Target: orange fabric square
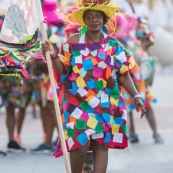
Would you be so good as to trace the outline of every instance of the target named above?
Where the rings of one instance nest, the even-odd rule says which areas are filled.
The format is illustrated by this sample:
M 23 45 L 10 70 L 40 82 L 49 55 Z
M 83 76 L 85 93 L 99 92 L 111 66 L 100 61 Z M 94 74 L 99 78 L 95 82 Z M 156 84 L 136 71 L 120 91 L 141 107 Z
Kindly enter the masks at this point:
M 95 96 L 96 95 L 92 90 L 88 90 L 88 91 L 87 95 L 85 95 L 87 98 L 91 96 Z
M 112 48 L 111 48 L 107 51 L 107 55 L 111 55 L 112 51 Z
M 74 125 L 76 125 L 76 118 L 74 118 L 74 117 L 70 115 L 69 120 L 70 124 L 72 122 L 74 122 Z
M 61 117 L 62 121 L 62 124 L 66 123 L 65 122 L 64 115 L 63 113 Z
M 106 77 L 107 79 L 112 76 L 111 68 L 109 67 L 107 67 L 106 73 Z
M 98 63 L 96 59 L 94 58 L 92 58 L 92 61 L 93 65 L 97 65 Z

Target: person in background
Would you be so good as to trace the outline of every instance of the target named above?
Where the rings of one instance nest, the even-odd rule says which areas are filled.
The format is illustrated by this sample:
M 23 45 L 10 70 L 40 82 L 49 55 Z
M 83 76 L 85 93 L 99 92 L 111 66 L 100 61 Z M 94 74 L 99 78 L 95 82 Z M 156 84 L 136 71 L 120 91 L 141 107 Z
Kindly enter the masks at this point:
M 148 24 L 144 18 L 136 17 L 135 14 L 135 9 L 133 8 L 130 10 L 134 12 L 129 15 L 128 13 L 123 17 L 119 15 L 118 17 L 117 15 L 117 29 L 115 33 L 115 36 L 124 44 L 127 49 L 131 50 L 132 53 L 135 59 L 138 64 L 135 68 L 132 69 L 130 73 L 135 86 L 140 94 L 141 94 L 146 106 L 146 117 L 149 124 L 152 130 L 155 143 L 159 144 L 163 143 L 163 140 L 159 134 L 157 129 L 155 117 L 151 102 L 155 102 L 156 100 L 153 96 L 149 90 L 149 88 L 152 84 L 153 83 L 154 71 L 154 60 L 153 58 L 149 56 L 148 51 L 149 47 L 153 45 L 154 43 L 153 33 L 151 31 Z M 131 143 L 135 143 L 139 142 L 139 140 L 135 130 L 134 122 L 133 117 L 133 110 L 135 109 L 135 105 L 133 103 L 133 99 L 125 90 L 124 93 L 124 97 L 127 104 L 127 108 L 129 115 L 129 140 Z M 144 79 L 146 75 L 142 72 L 144 66 L 147 67 L 147 71 L 150 75 L 146 74 L 148 79 Z M 134 6 L 128 0 L 129 6 Z
M 8 143 L 7 145 L 8 151 L 13 152 L 17 152 L 21 151 L 21 152 L 25 151 L 25 148 L 21 147 L 20 144 L 20 139 L 16 141 L 15 137 L 15 133 L 20 134 L 22 127 L 24 119 L 26 108 L 29 103 L 30 97 L 30 95 L 32 88 L 28 79 L 24 79 L 23 81 L 23 85 L 21 84 L 21 80 L 17 78 L 13 77 L 9 77 L 3 76 L 0 81 L 0 94 L 2 99 L 2 103 L 1 106 L 5 106 L 6 110 L 6 122 L 8 134 Z M 4 16 L 1 16 L 0 28 L 1 27 L 2 27 Z M 16 116 L 15 110 L 18 110 L 17 114 Z M 4 6 L 4 7 L 7 11 L 7 6 Z M 8 1 L 4 2 L 8 4 Z M 2 9 L 3 5 L 3 2 L 1 7 Z M 10 5 L 10 1 L 9 4 L 7 5 Z
M 53 99 L 53 95 L 49 77 L 47 65 L 46 63 L 39 59 L 38 58 L 35 62 L 36 66 L 35 70 L 35 74 L 40 77 L 39 78 L 40 80 L 36 87 L 35 86 L 37 93 L 36 91 L 37 94 L 39 89 L 40 97 L 39 95 L 40 100 L 37 100 L 39 103 L 41 111 L 41 118 L 43 127 L 44 135 L 44 142 L 39 145 L 35 148 L 31 149 L 32 154 L 41 153 L 52 153 L 56 145 L 57 141 L 56 139 L 56 141 L 52 143 L 53 133 L 55 128 L 58 129 Z M 50 42 L 51 42 L 54 47 L 55 51 L 58 52 L 62 44 L 65 40 L 65 35 L 63 29 L 64 25 L 63 18 L 63 14 L 60 9 L 57 2 L 54 0 L 44 0 L 42 4 L 43 12 L 43 14 L 45 18 L 47 34 Z M 61 92 L 59 92 L 60 90 L 57 83 L 57 87 L 56 89 L 59 96 Z

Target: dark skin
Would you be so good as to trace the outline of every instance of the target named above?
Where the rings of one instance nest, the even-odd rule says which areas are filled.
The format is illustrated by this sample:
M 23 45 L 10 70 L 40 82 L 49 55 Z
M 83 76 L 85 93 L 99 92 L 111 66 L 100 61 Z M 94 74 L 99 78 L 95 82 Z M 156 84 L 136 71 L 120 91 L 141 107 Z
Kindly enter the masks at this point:
M 108 148 L 106 145 L 102 145 L 94 141 L 90 140 L 91 141 L 88 141 L 86 145 L 81 148 L 71 151 L 70 156 L 71 167 L 72 173 L 81 173 L 83 168 L 83 166 L 88 148 L 90 147 L 93 149 L 94 161 L 93 170 L 94 168 L 94 173 L 106 173 L 108 158 Z M 102 31 L 101 31 L 103 24 L 103 18 L 102 16 L 100 17 L 101 12 L 92 10 L 88 10 L 85 14 L 84 21 L 87 26 L 87 31 L 86 35 L 91 42 L 91 37 L 93 42 L 99 42 L 101 37 Z M 127 74 L 120 77 L 119 80 L 120 83 L 129 93 L 133 97 L 139 93 L 136 90 L 129 74 Z M 54 58 L 57 56 L 55 51 L 54 51 L 53 47 L 50 43 L 46 42 L 45 44 L 42 44 L 43 50 L 43 55 L 45 55 L 47 51 L 49 51 L 52 58 Z M 134 99 L 137 111 L 142 110 L 141 113 L 141 118 L 144 116 L 145 112 L 145 108 L 140 98 L 138 98 Z M 53 65 L 57 73 L 61 75 L 63 68 L 61 61 L 57 59 L 53 61 Z M 71 44 L 79 43 L 79 34 L 73 34 L 67 41 L 67 43 L 73 43 Z M 86 42 L 87 44 L 87 40 L 85 40 Z

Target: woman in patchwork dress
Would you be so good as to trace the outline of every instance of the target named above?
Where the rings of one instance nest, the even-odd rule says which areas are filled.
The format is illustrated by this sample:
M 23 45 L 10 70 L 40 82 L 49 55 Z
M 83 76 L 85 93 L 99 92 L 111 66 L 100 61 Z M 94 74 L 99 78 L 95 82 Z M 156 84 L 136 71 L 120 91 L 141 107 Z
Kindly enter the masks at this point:
M 78 10 L 73 11 L 70 17 L 74 21 L 83 27 L 80 34 L 74 34 L 62 46 L 59 56 L 56 54 L 51 44 L 48 42 L 42 45 L 44 55 L 49 50 L 55 71 L 59 76 L 59 81 L 64 89 L 64 93 L 62 102 L 63 106 L 62 111 L 62 121 L 67 148 L 70 153 L 70 160 L 72 173 L 81 173 L 83 168 L 85 157 L 88 150 L 93 150 L 94 160 L 94 173 L 105 173 L 107 168 L 108 156 L 108 148 L 121 149 L 125 149 L 128 145 L 127 139 L 126 114 L 126 109 L 124 100 L 121 93 L 121 87 L 124 87 L 134 99 L 137 110 L 141 109 L 141 119 L 145 113 L 145 108 L 138 93 L 135 88 L 133 83 L 129 75 L 129 71 L 135 66 L 135 62 L 129 52 L 122 47 L 114 37 L 109 36 L 102 32 L 102 28 L 107 22 L 111 18 L 115 15 L 115 11 L 118 11 L 118 7 L 110 5 L 107 1 L 97 2 L 83 1 L 83 6 Z M 63 154 L 60 143 L 59 142 L 53 156 L 58 157 Z

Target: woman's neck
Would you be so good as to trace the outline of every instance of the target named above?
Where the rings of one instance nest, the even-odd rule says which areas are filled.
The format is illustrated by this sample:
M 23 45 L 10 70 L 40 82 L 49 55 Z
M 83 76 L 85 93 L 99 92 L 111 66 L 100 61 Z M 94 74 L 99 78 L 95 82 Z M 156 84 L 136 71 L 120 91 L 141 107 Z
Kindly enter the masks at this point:
M 91 40 L 95 42 L 98 42 L 102 40 L 100 40 L 102 33 L 101 31 L 97 32 L 91 32 L 87 31 L 86 34 L 89 40 Z

